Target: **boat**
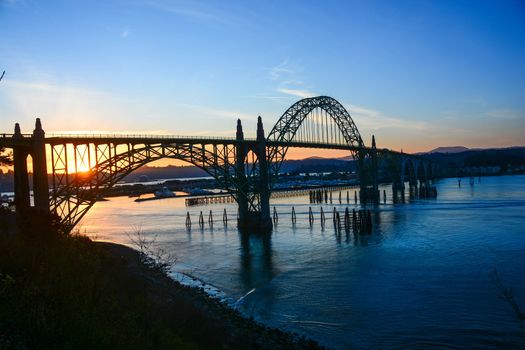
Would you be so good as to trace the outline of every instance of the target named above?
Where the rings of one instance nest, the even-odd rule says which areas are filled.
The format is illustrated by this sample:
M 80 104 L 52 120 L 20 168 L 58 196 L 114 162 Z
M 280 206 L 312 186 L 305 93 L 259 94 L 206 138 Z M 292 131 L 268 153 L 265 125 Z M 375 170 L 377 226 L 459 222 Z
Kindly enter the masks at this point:
M 155 198 L 169 198 L 177 196 L 170 190 L 165 186 L 159 190 L 155 191 L 154 194 Z
M 183 191 L 188 193 L 188 194 L 192 196 L 207 195 L 213 195 L 214 193 L 210 191 L 206 190 L 197 187 L 195 188 L 187 189 L 183 189 Z

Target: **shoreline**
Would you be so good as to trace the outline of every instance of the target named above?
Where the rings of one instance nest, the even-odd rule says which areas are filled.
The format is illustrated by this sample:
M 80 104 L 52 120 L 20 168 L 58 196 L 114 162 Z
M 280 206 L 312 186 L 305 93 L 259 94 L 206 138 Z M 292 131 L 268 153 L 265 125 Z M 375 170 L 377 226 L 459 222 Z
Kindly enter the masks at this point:
M 144 268 L 139 251 L 127 246 L 110 242 L 102 242 L 92 241 L 96 245 L 124 262 L 129 272 L 139 278 L 152 284 L 152 298 L 159 307 L 168 309 L 175 307 L 179 304 L 191 304 L 191 311 L 196 312 L 209 321 L 226 331 L 225 343 L 221 348 L 240 348 L 265 349 L 328 349 L 315 341 L 297 333 L 291 333 L 267 326 L 243 315 L 228 304 L 225 299 L 219 297 L 220 290 L 190 276 L 178 273 L 186 278 L 191 279 L 190 283 L 185 284 L 171 276 L 172 273 L 167 273 L 154 268 Z M 214 296 L 207 291 L 208 287 L 212 288 L 218 294 Z M 162 294 L 164 298 L 159 297 Z

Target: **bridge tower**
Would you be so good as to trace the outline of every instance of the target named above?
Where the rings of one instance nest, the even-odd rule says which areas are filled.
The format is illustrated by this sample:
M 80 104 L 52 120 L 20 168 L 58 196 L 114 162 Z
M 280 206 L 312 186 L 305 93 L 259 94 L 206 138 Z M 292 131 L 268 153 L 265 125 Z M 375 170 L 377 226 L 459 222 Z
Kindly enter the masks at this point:
M 33 182 L 34 204 L 37 211 L 42 214 L 49 214 L 49 188 L 47 170 L 45 142 L 45 133 L 42 128 L 40 118 L 37 118 L 33 135 L 32 155 L 33 163 Z
M 264 230 L 272 229 L 272 222 L 270 214 L 270 189 L 268 169 L 266 139 L 262 122 L 262 118 L 259 115 L 257 126 L 256 152 L 259 163 L 259 176 L 258 191 L 260 198 L 260 216 L 258 226 Z
M 24 142 L 25 138 L 21 133 L 19 124 L 15 123 L 15 128 L 13 136 L 14 143 L 13 150 L 13 155 L 15 202 L 15 207 L 18 226 L 20 226 L 24 217 L 31 218 L 34 217 L 29 213 L 31 209 L 29 179 L 27 164 L 27 157 L 31 154 L 32 160 L 33 180 L 34 214 L 45 215 L 49 214 L 50 210 L 49 203 L 49 193 L 45 141 L 45 133 L 42 127 L 40 119 L 37 117 L 34 131 L 29 142 Z
M 377 151 L 375 137 L 373 134 L 372 139 L 372 146 L 368 156 L 363 151 L 359 151 L 359 166 L 360 188 L 360 199 L 361 203 L 372 203 L 376 204 L 379 203 L 380 196 L 378 186 L 378 168 Z
M 237 120 L 236 143 L 236 157 L 235 161 L 236 176 L 235 180 L 237 185 L 237 193 L 236 195 L 238 204 L 239 216 L 239 226 L 242 226 L 246 220 L 248 213 L 248 200 L 247 196 L 248 190 L 248 185 L 245 173 L 245 160 L 247 152 L 247 147 L 244 141 L 244 136 L 241 121 L 240 119 Z
M 250 231 L 267 231 L 272 229 L 272 223 L 270 213 L 270 203 L 269 205 L 270 194 L 268 170 L 266 145 L 266 141 L 261 117 L 259 115 L 257 126 L 257 137 L 255 142 L 245 142 L 242 127 L 241 120 L 237 121 L 236 146 L 236 174 L 237 200 L 239 207 L 238 227 L 243 230 Z M 258 165 L 258 171 L 250 176 L 246 177 L 246 157 L 249 151 L 253 152 L 256 156 Z M 258 206 L 249 205 L 250 203 L 248 196 L 255 196 L 258 200 Z M 249 164 L 250 169 L 256 167 L 256 164 Z
M 15 195 L 14 199 L 17 219 L 18 222 L 30 208 L 30 200 L 29 181 L 27 165 L 27 158 L 30 152 L 30 148 L 24 146 L 20 144 L 13 147 L 13 156 L 14 178 L 14 189 Z M 14 132 L 13 139 L 20 141 L 24 138 L 21 132 L 19 124 L 16 122 Z

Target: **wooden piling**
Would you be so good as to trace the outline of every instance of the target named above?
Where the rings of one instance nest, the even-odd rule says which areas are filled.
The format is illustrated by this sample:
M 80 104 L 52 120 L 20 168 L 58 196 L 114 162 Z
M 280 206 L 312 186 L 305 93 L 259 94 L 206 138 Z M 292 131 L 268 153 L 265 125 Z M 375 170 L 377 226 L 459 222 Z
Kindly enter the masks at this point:
M 186 221 L 185 223 L 187 228 L 191 228 L 191 218 L 189 213 L 188 211 L 186 217 Z
M 199 226 L 202 228 L 204 226 L 204 222 L 203 215 L 202 211 L 200 211 L 199 220 Z

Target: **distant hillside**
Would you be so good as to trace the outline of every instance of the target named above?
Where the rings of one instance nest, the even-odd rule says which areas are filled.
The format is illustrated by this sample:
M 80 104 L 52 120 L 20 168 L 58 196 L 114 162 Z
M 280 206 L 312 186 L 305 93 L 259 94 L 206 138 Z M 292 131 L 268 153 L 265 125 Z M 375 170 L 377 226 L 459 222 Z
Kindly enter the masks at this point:
M 521 166 L 525 165 L 525 147 L 509 147 L 511 148 L 491 149 L 470 149 L 466 151 L 454 153 L 428 153 L 422 156 L 426 158 L 459 167 L 500 167 L 502 172 L 506 172 L 509 166 Z
M 155 167 L 144 166 L 138 169 L 126 177 L 124 181 L 128 182 L 147 181 L 151 181 L 167 179 L 202 177 L 209 176 L 205 171 L 195 166 L 177 166 Z M 355 170 L 355 165 L 347 160 L 316 157 L 312 157 L 302 160 L 285 160 L 282 165 L 280 172 L 285 172 L 289 173 L 293 172 L 302 173 L 329 172 L 350 171 Z
M 425 153 L 458 153 L 463 152 L 469 150 L 469 148 L 462 146 L 451 146 L 447 147 L 439 147 Z

